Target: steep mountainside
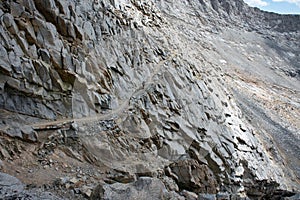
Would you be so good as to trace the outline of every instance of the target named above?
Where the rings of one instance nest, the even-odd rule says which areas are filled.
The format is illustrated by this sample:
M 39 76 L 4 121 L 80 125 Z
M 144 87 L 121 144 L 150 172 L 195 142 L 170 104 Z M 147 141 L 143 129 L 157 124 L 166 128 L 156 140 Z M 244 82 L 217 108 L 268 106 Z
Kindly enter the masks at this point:
M 298 198 L 300 189 L 300 70 L 300 16 L 269 13 L 248 6 L 241 0 L 184 0 L 180 1 L 138 0 L 89 0 L 85 1 L 67 0 L 2 0 L 0 4 L 0 120 L 0 190 L 0 198 L 77 199 L 87 198 L 96 199 L 243 199 Z

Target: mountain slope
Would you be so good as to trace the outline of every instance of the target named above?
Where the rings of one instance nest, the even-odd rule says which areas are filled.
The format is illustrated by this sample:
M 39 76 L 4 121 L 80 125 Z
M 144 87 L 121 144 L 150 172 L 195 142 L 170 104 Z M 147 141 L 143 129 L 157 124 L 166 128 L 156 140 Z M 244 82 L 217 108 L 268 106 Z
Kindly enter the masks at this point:
M 144 1 L 130 0 L 101 1 L 18 0 L 0 2 L 1 27 L 0 66 L 1 149 L 2 171 L 17 177 L 27 184 L 50 185 L 49 190 L 66 198 L 83 197 L 60 190 L 58 185 L 87 196 L 115 199 L 122 197 L 110 192 L 108 183 L 119 182 L 125 183 L 137 181 L 142 184 L 154 184 L 153 188 L 163 188 L 170 192 L 161 195 L 173 195 L 177 198 L 186 197 L 188 191 L 196 195 L 228 193 L 231 197 L 268 198 L 278 195 L 289 196 L 299 190 L 300 164 L 299 140 L 300 120 L 299 84 L 300 74 L 299 58 L 300 16 L 279 15 L 248 7 L 243 1 L 220 0 L 200 1 Z M 106 182 L 95 189 L 91 191 L 102 179 Z M 144 175 L 153 179 L 138 179 Z

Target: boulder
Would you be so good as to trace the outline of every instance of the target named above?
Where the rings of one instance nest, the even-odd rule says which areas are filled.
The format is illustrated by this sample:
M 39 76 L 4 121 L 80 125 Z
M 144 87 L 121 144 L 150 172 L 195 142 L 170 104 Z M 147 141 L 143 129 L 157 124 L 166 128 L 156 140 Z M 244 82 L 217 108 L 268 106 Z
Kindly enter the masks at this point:
M 110 185 L 106 184 L 101 184 L 96 187 L 93 191 L 91 196 L 91 200 L 102 199 L 108 200 L 123 199 L 136 199 L 159 200 L 167 198 L 168 199 L 185 199 L 177 194 L 173 192 L 168 192 L 162 182 L 162 181 L 156 178 L 140 177 L 137 181 L 130 183 L 126 184 L 120 183 L 115 183 Z
M 213 194 L 217 192 L 218 185 L 215 177 L 211 170 L 205 165 L 200 165 L 196 160 L 190 159 L 186 159 L 188 160 L 180 160 L 170 165 L 169 166 L 173 175 L 175 175 L 175 179 L 180 189 L 184 189 L 198 193 L 211 193 Z

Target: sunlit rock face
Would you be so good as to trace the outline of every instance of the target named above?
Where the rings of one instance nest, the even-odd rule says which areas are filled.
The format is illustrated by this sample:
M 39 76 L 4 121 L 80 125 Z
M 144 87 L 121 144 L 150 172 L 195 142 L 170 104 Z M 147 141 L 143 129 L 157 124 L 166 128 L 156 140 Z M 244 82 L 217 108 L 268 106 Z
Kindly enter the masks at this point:
M 152 0 L 76 1 L 44 0 L 0 1 L 0 77 L 0 125 L 1 131 L 0 158 L 4 161 L 3 169 L 13 175 L 6 165 L 7 159 L 14 164 L 16 154 L 20 160 L 26 159 L 21 151 L 16 150 L 11 141 L 20 141 L 33 160 L 38 159 L 53 160 L 52 155 L 61 155 L 66 165 L 75 166 L 69 159 L 74 159 L 89 166 L 93 170 L 106 169 L 101 176 L 87 181 L 78 194 L 86 197 L 114 199 L 128 195 L 115 191 L 133 190 L 132 198 L 142 195 L 149 198 L 153 192 L 153 199 L 166 198 L 200 198 L 207 196 L 213 198 L 268 198 L 293 196 L 299 190 L 300 164 L 299 134 L 300 128 L 300 30 L 300 15 L 281 15 L 265 12 L 249 7 L 241 0 L 158 1 Z M 113 180 L 112 185 L 105 183 L 98 184 L 104 175 Z M 70 175 L 57 167 L 61 175 Z M 25 177 L 17 177 L 29 183 Z M 57 193 L 67 198 L 56 189 Z M 153 178 L 138 178 L 142 176 Z

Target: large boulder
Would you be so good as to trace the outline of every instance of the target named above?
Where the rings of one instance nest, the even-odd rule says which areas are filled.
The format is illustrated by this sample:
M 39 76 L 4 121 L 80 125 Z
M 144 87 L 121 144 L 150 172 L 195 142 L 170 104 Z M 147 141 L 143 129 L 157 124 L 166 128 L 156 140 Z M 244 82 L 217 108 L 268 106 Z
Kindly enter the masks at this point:
M 165 187 L 162 181 L 156 178 L 144 177 L 140 177 L 137 181 L 130 183 L 126 184 L 120 183 L 115 183 L 110 185 L 108 184 L 101 184 L 96 187 L 92 193 L 91 200 L 103 199 L 107 200 L 126 199 L 156 200 L 167 199 L 183 199 L 185 198 L 174 192 L 168 192 Z

